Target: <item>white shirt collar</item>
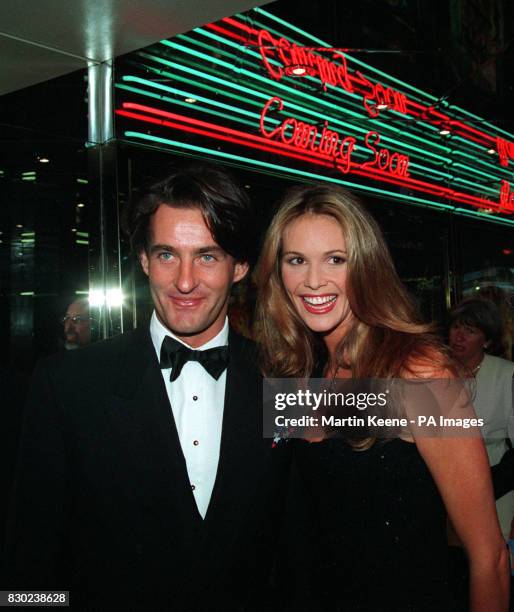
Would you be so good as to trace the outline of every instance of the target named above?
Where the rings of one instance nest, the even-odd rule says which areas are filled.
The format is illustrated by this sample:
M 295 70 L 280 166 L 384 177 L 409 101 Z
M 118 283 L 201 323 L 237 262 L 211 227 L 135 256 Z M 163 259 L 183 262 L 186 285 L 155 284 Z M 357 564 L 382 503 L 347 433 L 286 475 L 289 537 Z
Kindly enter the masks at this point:
M 150 326 L 150 332 L 152 340 L 158 359 L 160 359 L 161 348 L 163 340 L 167 336 L 171 337 L 188 348 L 192 348 L 185 342 L 178 338 L 160 322 L 154 309 L 151 319 Z M 195 347 L 195 350 L 205 350 L 221 346 L 224 346 L 228 344 L 228 337 L 229 333 L 228 318 L 225 316 L 225 321 L 222 329 L 216 336 L 204 344 L 198 347 Z

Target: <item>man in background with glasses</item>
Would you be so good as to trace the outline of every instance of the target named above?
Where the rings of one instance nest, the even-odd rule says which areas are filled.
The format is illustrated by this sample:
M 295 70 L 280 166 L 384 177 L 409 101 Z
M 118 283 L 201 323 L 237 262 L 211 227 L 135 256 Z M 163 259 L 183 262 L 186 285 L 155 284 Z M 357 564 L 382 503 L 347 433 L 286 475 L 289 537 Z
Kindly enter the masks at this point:
M 91 319 L 89 315 L 89 304 L 87 298 L 81 298 L 73 301 L 69 304 L 61 321 L 64 327 L 65 350 L 71 350 L 83 347 L 91 342 Z

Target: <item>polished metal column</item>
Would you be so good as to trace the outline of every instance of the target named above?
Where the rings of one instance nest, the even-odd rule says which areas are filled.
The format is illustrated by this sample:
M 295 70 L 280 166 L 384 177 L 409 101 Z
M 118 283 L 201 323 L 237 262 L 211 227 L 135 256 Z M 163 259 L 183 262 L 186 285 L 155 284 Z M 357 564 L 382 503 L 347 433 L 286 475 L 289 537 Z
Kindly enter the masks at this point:
M 94 232 L 90 240 L 90 299 L 91 311 L 96 323 L 94 326 L 97 338 L 106 338 L 123 331 L 122 303 L 123 299 L 120 271 L 120 254 L 119 215 L 117 177 L 117 144 L 114 137 L 113 81 L 113 61 L 109 61 L 88 66 L 88 160 L 90 195 L 93 210 L 98 222 L 91 225 L 98 227 L 98 232 Z

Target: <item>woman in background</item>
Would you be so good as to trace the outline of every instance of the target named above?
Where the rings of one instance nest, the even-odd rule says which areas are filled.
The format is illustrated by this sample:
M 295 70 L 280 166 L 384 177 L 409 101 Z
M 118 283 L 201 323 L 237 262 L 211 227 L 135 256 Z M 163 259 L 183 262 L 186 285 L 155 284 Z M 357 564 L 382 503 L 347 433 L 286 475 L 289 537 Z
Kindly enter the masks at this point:
M 477 415 L 484 419 L 483 434 L 490 465 L 495 466 L 503 460 L 504 465 L 514 454 L 507 444 L 507 438 L 514 444 L 514 423 L 513 390 L 514 363 L 494 355 L 502 354 L 502 326 L 501 315 L 496 305 L 490 301 L 480 299 L 465 299 L 450 312 L 450 320 L 449 345 L 453 356 L 464 366 L 469 376 L 474 376 L 476 381 L 476 389 L 473 402 Z M 510 475 L 510 486 L 506 481 L 502 488 L 505 494 L 498 499 L 496 506 L 502 534 L 508 541 L 514 512 L 514 468 Z M 499 483 L 495 483 L 495 489 L 501 488 Z
M 497 524 L 486 452 L 480 438 L 403 437 L 386 442 L 376 442 L 360 452 L 344 440 L 332 438 L 298 444 L 297 457 L 300 472 L 308 488 L 319 535 L 312 561 L 315 568 L 313 591 L 325 610 L 417 612 L 454 609 L 447 599 L 446 578 L 446 508 L 468 553 L 471 573 L 470 611 L 506 612 L 508 593 L 507 553 Z M 256 276 L 259 293 L 256 318 L 264 374 L 274 377 L 308 377 L 319 371 L 326 378 L 448 378 L 453 366 L 427 326 L 420 323 L 412 303 L 401 284 L 378 226 L 351 194 L 331 184 L 295 188 L 286 195 L 267 232 Z

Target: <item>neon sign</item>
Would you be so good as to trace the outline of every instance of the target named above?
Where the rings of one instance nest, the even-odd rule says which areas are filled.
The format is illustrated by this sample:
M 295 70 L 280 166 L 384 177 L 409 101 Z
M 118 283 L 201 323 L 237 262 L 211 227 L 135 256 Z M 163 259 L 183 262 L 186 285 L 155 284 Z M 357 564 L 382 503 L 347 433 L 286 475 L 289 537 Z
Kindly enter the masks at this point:
M 503 208 L 507 211 L 514 212 L 514 193 L 511 189 L 509 182 L 503 180 L 501 184 L 500 195 L 500 204 L 501 208 Z
M 353 82 L 356 82 L 363 95 L 363 104 L 370 117 L 377 117 L 384 107 L 403 113 L 407 113 L 407 99 L 404 94 L 389 87 L 385 87 L 379 83 L 374 83 L 364 77 L 359 71 L 355 71 L 354 76 L 350 75 L 347 64 L 346 57 L 341 52 L 332 52 L 333 61 L 327 59 L 307 48 L 300 47 L 283 37 L 276 39 L 266 30 L 260 30 L 257 36 L 258 44 L 263 63 L 272 78 L 279 80 L 286 75 L 290 75 L 294 66 L 310 67 L 309 76 L 318 76 L 325 90 L 328 84 L 336 87 L 340 87 L 349 93 L 354 91 Z M 284 67 L 275 67 L 270 63 L 269 58 L 279 59 Z
M 500 164 L 504 167 L 508 167 L 509 163 L 509 159 L 514 159 L 514 143 L 509 142 L 502 138 L 498 137 L 496 142 L 497 150 L 499 156 Z
M 408 177 L 409 156 L 395 152 L 391 153 L 387 148 L 377 148 L 381 137 L 377 131 L 368 131 L 364 139 L 365 145 L 373 154 L 373 159 L 360 164 L 352 160 L 352 153 L 357 142 L 353 136 L 342 136 L 336 131 L 329 129 L 327 121 L 321 131 L 314 125 L 299 121 L 293 117 L 288 117 L 278 126 L 272 130 L 268 130 L 265 125 L 266 114 L 273 108 L 281 111 L 284 107 L 283 100 L 277 96 L 268 100 L 262 110 L 260 118 L 260 131 L 265 138 L 272 139 L 276 138 L 285 144 L 294 146 L 298 150 L 308 150 L 314 152 L 320 152 L 331 158 L 335 167 L 346 175 L 353 167 L 375 168 L 399 177 Z
M 514 147 L 512 135 L 465 111 L 367 65 L 257 7 L 245 15 L 224 19 L 118 60 L 124 67 L 117 69 L 117 130 L 129 138 L 183 151 L 189 148 L 218 158 L 237 159 L 248 165 L 278 168 L 283 172 L 334 180 L 350 188 L 441 208 L 457 209 L 460 204 L 489 213 L 510 215 L 514 212 L 511 184 Z M 294 77 L 294 67 L 304 66 L 306 77 Z M 134 129 L 135 122 L 145 129 Z
M 308 66 L 313 69 L 309 74 L 318 76 L 325 87 L 328 83 L 334 86 L 339 86 L 349 92 L 353 92 L 353 87 L 349 79 L 348 70 L 345 56 L 340 53 L 333 53 L 333 57 L 338 59 L 339 63 L 328 60 L 309 50 L 291 43 L 283 37 L 277 40 L 266 30 L 260 30 L 257 36 L 258 43 L 263 63 L 272 77 L 279 80 L 295 65 Z M 275 68 L 269 61 L 268 56 L 269 50 L 271 58 L 279 58 L 286 70 L 280 67 Z

